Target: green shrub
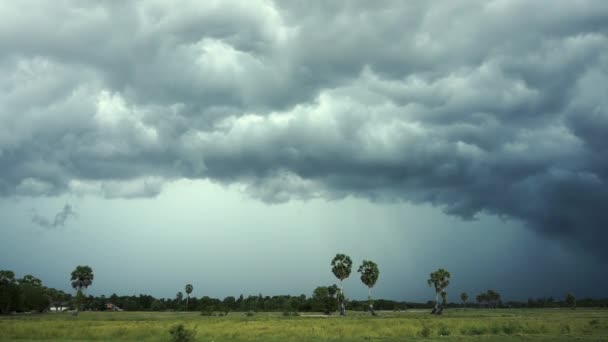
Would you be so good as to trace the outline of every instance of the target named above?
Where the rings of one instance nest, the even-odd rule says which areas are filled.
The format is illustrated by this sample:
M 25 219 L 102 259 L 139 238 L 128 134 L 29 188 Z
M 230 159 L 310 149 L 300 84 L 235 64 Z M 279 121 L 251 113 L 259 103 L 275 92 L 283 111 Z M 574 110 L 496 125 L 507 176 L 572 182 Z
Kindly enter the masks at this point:
M 563 334 L 569 334 L 571 331 L 570 325 L 568 324 L 562 324 L 560 328 L 560 332 Z
M 246 316 L 250 316 L 250 317 L 255 315 L 254 311 L 248 311 L 246 314 Z
M 504 324 L 502 329 L 504 334 L 511 335 L 519 331 L 520 329 L 518 325 L 512 322 L 511 322 Z
M 428 326 L 424 326 L 420 332 L 420 335 L 423 337 L 429 337 L 431 334 L 431 330 Z
M 194 329 L 187 329 L 182 325 L 184 324 L 178 324 L 170 329 L 169 332 L 171 335 L 171 340 L 175 342 L 190 342 L 195 340 L 196 336 L 196 330 Z
M 450 331 L 448 327 L 444 325 L 440 325 L 439 327 L 438 334 L 441 336 L 449 336 L 451 332 Z
M 467 327 L 461 329 L 461 333 L 464 335 L 482 335 L 486 333 L 487 333 L 487 329 L 484 327 Z

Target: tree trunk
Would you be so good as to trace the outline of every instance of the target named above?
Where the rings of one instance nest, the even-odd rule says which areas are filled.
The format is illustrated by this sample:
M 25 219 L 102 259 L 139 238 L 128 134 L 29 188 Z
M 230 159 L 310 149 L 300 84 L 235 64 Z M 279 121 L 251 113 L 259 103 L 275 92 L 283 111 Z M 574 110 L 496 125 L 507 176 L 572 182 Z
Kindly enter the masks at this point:
M 340 280 L 340 290 L 339 299 L 338 303 L 340 316 L 345 316 L 345 308 L 344 301 L 345 299 L 343 289 L 343 283 L 341 278 Z
M 371 316 L 375 316 L 376 314 L 373 308 L 373 304 L 371 296 L 371 287 L 368 287 L 368 302 Z
M 440 291 L 436 291 L 438 290 L 436 288 L 435 304 L 433 309 L 431 313 L 434 314 L 436 314 L 438 312 L 439 308 L 439 295 Z

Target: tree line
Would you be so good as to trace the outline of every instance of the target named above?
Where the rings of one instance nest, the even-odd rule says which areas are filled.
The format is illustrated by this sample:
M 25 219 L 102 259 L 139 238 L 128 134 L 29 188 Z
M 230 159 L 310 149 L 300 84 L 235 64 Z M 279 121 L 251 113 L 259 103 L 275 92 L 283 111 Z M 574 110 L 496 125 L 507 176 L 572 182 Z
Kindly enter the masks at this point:
M 372 261 L 366 260 L 359 266 L 360 280 L 368 289 L 368 301 L 350 300 L 346 297 L 343 284 L 350 276 L 352 269 L 352 260 L 346 254 L 337 254 L 331 261 L 331 271 L 339 281 L 339 286 L 335 284 L 315 287 L 310 297 L 304 294 L 298 296 L 286 295 L 265 296 L 261 294 L 244 296 L 230 296 L 220 299 L 207 296 L 197 297 L 192 295 L 194 288 L 191 283 L 184 286 L 185 298 L 180 290 L 174 298 L 158 298 L 144 294 L 128 296 L 94 296 L 85 294 L 86 289 L 93 284 L 94 279 L 93 270 L 88 266 L 77 266 L 70 276 L 70 282 L 75 291 L 74 295 L 52 288 L 44 286 L 41 280 L 32 275 L 26 275 L 19 279 L 11 270 L 0 270 L 0 313 L 5 314 L 13 312 L 43 312 L 53 308 L 69 308 L 77 314 L 79 310 L 89 310 L 100 311 L 109 309 L 108 304 L 112 304 L 111 309 L 118 308 L 130 311 L 200 311 L 204 313 L 239 311 L 273 312 L 324 312 L 328 314 L 338 312 L 342 315 L 346 315 L 346 308 L 355 311 L 367 311 L 374 315 L 376 310 L 400 310 L 429 308 L 433 314 L 440 314 L 445 308 L 472 307 L 467 293 L 460 293 L 460 303 L 447 303 L 447 291 L 451 275 L 447 270 L 441 268 L 431 273 L 426 283 L 434 290 L 434 300 L 424 303 L 420 303 L 380 299 L 372 300 L 372 289 L 378 280 L 380 272 L 377 264 Z M 608 299 L 585 299 L 577 300 L 570 292 L 562 302 L 551 297 L 535 299 L 531 298 L 526 302 L 511 301 L 503 302 L 499 293 L 493 289 L 476 295 L 476 307 L 483 308 L 539 308 L 562 307 L 608 307 Z

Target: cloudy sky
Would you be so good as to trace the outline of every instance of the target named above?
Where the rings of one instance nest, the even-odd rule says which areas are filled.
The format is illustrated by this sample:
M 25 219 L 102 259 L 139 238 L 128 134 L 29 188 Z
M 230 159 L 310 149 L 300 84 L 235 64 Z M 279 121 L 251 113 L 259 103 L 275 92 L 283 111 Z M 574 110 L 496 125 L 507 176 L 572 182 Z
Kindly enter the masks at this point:
M 535 296 L 607 296 L 608 266 L 608 2 L 604 1 L 315 1 L 143 1 L 113 2 L 67 1 L 5 1 L 0 7 L 0 268 L 38 275 L 47 285 L 69 290 L 69 274 L 78 264 L 88 264 L 96 271 L 92 293 L 172 295 L 192 282 L 195 295 L 310 294 L 315 286 L 335 283 L 329 264 L 336 252 L 348 253 L 358 265 L 364 258 L 378 262 L 381 272 L 375 296 L 394 299 L 424 301 L 433 298 L 425 280 L 429 272 L 441 266 L 452 271 L 451 300 L 462 290 L 474 294 L 492 287 L 513 300 Z M 367 291 L 354 273 L 345 284 L 348 297 L 363 298 Z

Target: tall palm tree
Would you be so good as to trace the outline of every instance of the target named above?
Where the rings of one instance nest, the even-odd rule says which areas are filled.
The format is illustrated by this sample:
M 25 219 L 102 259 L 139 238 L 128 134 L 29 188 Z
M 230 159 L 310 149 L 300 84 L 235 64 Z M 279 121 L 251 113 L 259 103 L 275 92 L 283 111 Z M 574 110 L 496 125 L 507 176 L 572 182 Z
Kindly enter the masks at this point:
M 368 287 L 368 302 L 371 314 L 376 315 L 373 309 L 373 303 L 371 295 L 371 290 L 375 284 L 378 278 L 379 274 L 379 270 L 377 264 L 372 261 L 367 260 L 363 260 L 363 261 L 358 270 L 361 274 L 360 280 Z
M 442 268 L 440 268 L 436 271 L 431 273 L 429 278 L 427 281 L 429 287 L 434 287 L 435 291 L 435 305 L 432 314 L 442 314 L 443 306 L 440 309 L 439 304 L 439 296 L 441 295 L 445 302 L 445 296 L 448 294 L 442 294 L 449 285 L 451 276 L 449 272 Z
M 71 274 L 71 283 L 72 287 L 76 290 L 77 306 L 75 314 L 77 315 L 80 309 L 84 297 L 83 290 L 87 288 L 92 284 L 94 277 L 93 271 L 91 267 L 87 266 L 83 266 L 79 265 L 75 269 Z
M 352 269 L 352 261 L 350 257 L 344 254 L 337 254 L 334 258 L 331 263 L 332 268 L 332 272 L 340 281 L 340 291 L 338 294 L 340 315 L 343 316 L 345 315 L 345 304 L 344 306 L 345 297 L 343 287 L 343 280 L 349 277 Z
M 186 310 L 188 310 L 189 299 L 189 295 L 193 290 L 193 286 L 191 284 L 187 284 L 185 287 L 185 291 L 187 296 L 187 301 Z

